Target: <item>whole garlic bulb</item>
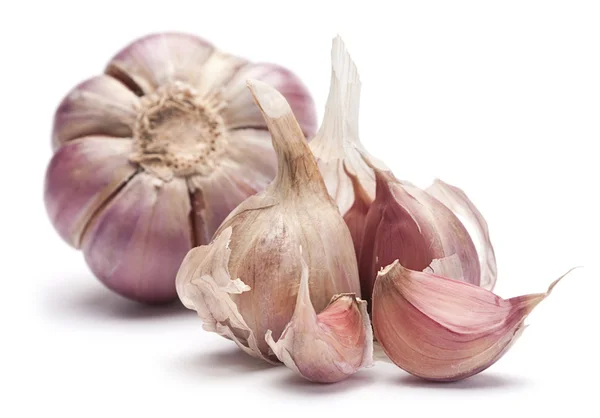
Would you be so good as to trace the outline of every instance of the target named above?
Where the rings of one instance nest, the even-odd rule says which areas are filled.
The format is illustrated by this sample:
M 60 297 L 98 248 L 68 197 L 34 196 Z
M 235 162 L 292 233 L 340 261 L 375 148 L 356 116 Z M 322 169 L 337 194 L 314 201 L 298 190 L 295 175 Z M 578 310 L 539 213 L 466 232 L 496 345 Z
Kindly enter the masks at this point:
M 289 71 L 274 64 L 255 64 L 220 51 L 204 40 L 188 34 L 165 33 L 144 37 L 127 46 L 110 61 L 104 75 L 93 77 L 74 88 L 64 99 L 56 112 L 52 139 L 55 152 L 46 174 L 45 201 L 48 214 L 59 234 L 72 246 L 83 249 L 86 261 L 95 274 L 106 286 L 127 297 L 146 302 L 166 302 L 176 298 L 175 274 L 187 251 L 197 245 L 206 244 L 224 219 L 240 202 L 266 187 L 275 176 L 277 163 L 265 122 L 245 86 L 246 79 L 252 78 L 264 80 L 277 87 L 289 101 L 305 135 L 311 136 L 316 129 L 316 117 L 312 100 L 304 85 Z
M 177 276 L 177 289 L 181 300 L 186 307 L 197 311 L 207 330 L 216 332 L 234 341 L 249 354 L 270 361 L 277 360 L 264 338 L 268 330 L 270 340 L 278 340 L 292 317 L 297 300 L 302 272 L 302 258 L 296 255 L 300 246 L 308 267 L 307 274 L 313 311 L 322 312 L 335 294 L 350 293 L 360 297 L 357 263 L 349 231 L 328 193 L 316 163 L 289 105 L 283 96 L 272 87 L 260 81 L 248 81 L 249 85 L 269 128 L 278 160 L 277 176 L 268 188 L 241 203 L 222 224 L 210 245 L 192 249 L 186 257 Z M 355 332 L 364 334 L 365 330 L 358 326 Z

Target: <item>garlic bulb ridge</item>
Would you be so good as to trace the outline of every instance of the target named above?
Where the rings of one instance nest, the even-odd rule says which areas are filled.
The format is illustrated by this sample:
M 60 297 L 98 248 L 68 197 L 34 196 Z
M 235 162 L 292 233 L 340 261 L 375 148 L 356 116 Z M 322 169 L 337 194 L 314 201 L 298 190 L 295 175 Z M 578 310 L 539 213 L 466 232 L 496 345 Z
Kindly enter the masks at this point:
M 312 136 L 316 129 L 316 117 L 313 102 L 306 88 L 293 73 L 275 64 L 255 63 L 219 51 L 210 43 L 191 35 L 176 33 L 162 33 L 138 39 L 113 57 L 103 74 L 92 78 L 75 87 L 62 101 L 55 114 L 52 142 L 55 153 L 46 173 L 45 200 L 47 211 L 55 228 L 70 245 L 83 250 L 87 262 L 97 277 L 110 288 L 127 297 L 144 302 L 167 302 L 176 298 L 175 275 L 184 255 L 194 246 L 208 243 L 224 219 L 241 201 L 267 187 L 277 172 L 277 161 L 265 122 L 246 88 L 246 79 L 253 78 L 270 82 L 289 100 L 304 134 Z
M 186 306 L 197 311 L 201 319 L 216 322 L 210 329 L 228 338 L 234 335 L 237 342 L 254 355 L 269 360 L 277 360 L 264 337 L 269 329 L 274 339 L 278 339 L 292 317 L 297 298 L 302 268 L 301 258 L 289 255 L 296 254 L 300 245 L 304 250 L 304 258 L 308 267 L 310 298 L 316 311 L 322 312 L 334 295 L 344 293 L 360 294 L 357 264 L 350 234 L 335 204 L 329 196 L 317 166 L 289 104 L 279 92 L 265 83 L 255 80 L 247 82 L 269 129 L 278 161 L 278 170 L 274 180 L 265 190 L 243 201 L 227 218 L 215 233 L 214 252 L 202 247 L 193 249 L 185 259 L 177 276 L 177 292 Z M 230 288 L 229 281 L 239 280 L 236 289 L 249 289 L 242 292 L 225 294 L 213 286 L 210 297 L 197 295 L 208 292 L 199 288 L 203 276 L 224 275 L 223 263 L 215 263 L 216 259 L 223 260 L 222 252 L 229 252 L 227 280 L 220 280 L 221 287 Z M 243 321 L 243 326 L 233 326 L 231 320 L 233 304 Z M 221 312 L 228 312 L 228 317 L 219 319 Z M 222 243 L 229 240 L 228 248 Z

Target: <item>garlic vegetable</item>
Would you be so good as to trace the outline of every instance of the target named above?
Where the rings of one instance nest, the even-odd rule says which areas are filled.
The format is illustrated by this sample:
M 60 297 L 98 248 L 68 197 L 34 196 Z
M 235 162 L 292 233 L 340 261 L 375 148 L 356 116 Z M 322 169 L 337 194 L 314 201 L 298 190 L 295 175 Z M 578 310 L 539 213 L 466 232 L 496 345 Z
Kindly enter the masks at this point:
M 166 302 L 176 298 L 175 275 L 187 251 L 196 245 L 206 244 L 229 213 L 243 200 L 266 187 L 275 176 L 277 163 L 265 122 L 245 86 L 246 78 L 262 79 L 277 87 L 289 101 L 305 134 L 311 136 L 317 128 L 314 105 L 306 89 L 297 77 L 284 68 L 271 64 L 255 64 L 217 50 L 214 46 L 194 36 L 174 33 L 165 33 L 140 38 L 118 53 L 109 63 L 104 75 L 96 76 L 74 88 L 61 103 L 55 115 L 53 138 L 54 155 L 46 173 L 45 202 L 50 219 L 61 236 L 74 248 L 82 248 L 90 268 L 105 285 L 124 296 L 144 302 Z
M 207 246 L 192 249 L 185 258 L 177 276 L 177 290 L 180 298 L 185 306 L 196 311 L 204 323 L 204 327 L 234 341 L 247 353 L 269 361 L 277 360 L 264 338 L 268 330 L 276 341 L 292 318 L 299 290 L 299 283 L 302 269 L 301 258 L 292 256 L 302 246 L 308 269 L 310 296 L 315 311 L 322 312 L 333 296 L 342 293 L 352 293 L 360 297 L 360 288 L 356 259 L 349 231 L 328 193 L 315 161 L 287 101 L 276 89 L 255 79 L 248 84 L 270 131 L 278 160 L 277 174 L 273 182 L 263 191 L 243 201 L 226 219 L 215 234 L 215 240 Z
M 426 270 L 436 274 L 491 289 L 495 282 L 497 273 L 495 259 L 485 221 L 479 212 L 462 191 L 437 180 L 428 193 L 406 182 L 400 182 L 391 173 L 375 169 L 377 188 L 376 198 L 372 203 L 367 214 L 360 254 L 360 271 L 363 296 L 367 298 L 371 295 L 377 272 L 383 267 L 398 259 L 401 265 L 411 270 L 422 271 Z M 472 228 L 481 246 L 477 249 L 468 231 L 456 214 L 439 200 L 433 197 L 434 193 L 453 205 L 453 209 L 462 213 L 464 218 Z
M 300 286 L 293 316 L 276 343 L 273 339 L 271 330 L 267 330 L 266 341 L 279 360 L 308 380 L 324 383 L 338 382 L 357 372 L 361 367 L 371 367 L 373 363 L 373 334 L 365 302 L 353 294 L 342 294 L 334 296 L 325 309 L 317 315 L 310 298 L 308 267 L 302 258 L 301 261 L 302 268 Z
M 525 295 L 505 300 L 487 290 L 472 284 L 428 273 L 406 269 L 397 260 L 379 272 L 374 286 L 372 316 L 375 335 L 388 357 L 399 367 L 412 374 L 429 380 L 452 381 L 466 378 L 482 371 L 498 360 L 510 347 L 525 328 L 524 321 L 530 312 L 549 295 L 553 288 L 563 276 L 551 284 L 546 293 Z
M 323 123 L 314 138 L 310 143 L 310 147 L 316 159 L 329 193 L 336 202 L 342 215 L 347 222 L 355 244 L 360 243 L 367 209 L 375 196 L 375 177 L 372 166 L 387 171 L 387 166 L 368 153 L 360 141 L 359 137 L 358 118 L 361 84 L 356 66 L 352 60 L 341 38 L 338 36 L 333 40 L 331 56 L 332 64 L 330 88 Z

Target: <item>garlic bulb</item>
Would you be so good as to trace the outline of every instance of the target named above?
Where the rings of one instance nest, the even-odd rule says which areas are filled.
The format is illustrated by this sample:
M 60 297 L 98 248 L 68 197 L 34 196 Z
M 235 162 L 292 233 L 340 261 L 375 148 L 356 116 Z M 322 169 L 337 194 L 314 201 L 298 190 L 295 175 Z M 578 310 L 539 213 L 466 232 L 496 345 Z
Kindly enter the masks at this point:
M 276 343 L 273 339 L 271 330 L 267 331 L 266 341 L 279 360 L 308 380 L 324 383 L 338 382 L 357 372 L 360 368 L 373 366 L 373 334 L 365 302 L 353 294 L 342 294 L 334 296 L 325 309 L 317 315 L 310 299 L 308 267 L 302 258 L 301 260 L 302 268 L 300 286 L 293 316 Z
M 215 234 L 215 239 L 210 245 L 192 249 L 186 257 L 177 276 L 177 290 L 180 298 L 185 306 L 196 311 L 204 323 L 204 328 L 233 340 L 245 351 L 257 357 L 272 361 L 276 359 L 264 338 L 267 331 L 277 340 L 292 317 L 299 290 L 299 283 L 302 269 L 301 258 L 293 256 L 302 246 L 308 269 L 310 298 L 316 312 L 323 311 L 333 296 L 342 293 L 352 293 L 360 297 L 360 287 L 356 260 L 350 234 L 335 204 L 329 196 L 317 166 L 289 104 L 279 92 L 265 83 L 256 80 L 247 82 L 271 133 L 278 161 L 277 175 L 272 183 L 263 191 L 243 201 L 227 218 Z
M 356 66 L 349 55 L 340 36 L 333 39 L 331 56 L 332 64 L 330 89 L 322 125 L 309 145 L 316 159 L 329 193 L 336 202 L 342 215 L 347 222 L 355 244 L 360 244 L 366 210 L 375 196 L 375 177 L 372 166 L 387 171 L 386 166 L 367 152 L 359 140 L 358 118 L 361 84 Z M 359 195 L 356 190 L 361 190 Z
M 367 214 L 360 254 L 360 271 L 363 296 L 367 298 L 371 295 L 377 272 L 397 259 L 403 267 L 418 271 L 426 270 L 432 273 L 491 289 L 495 282 L 497 273 L 494 254 L 485 221 L 479 212 L 462 191 L 437 180 L 428 193 L 408 183 L 396 180 L 391 173 L 375 169 L 377 188 L 376 198 L 372 203 Z M 467 229 L 453 211 L 433 196 L 434 193 L 450 204 L 455 211 L 459 211 L 472 227 L 480 245 L 479 250 L 475 245 Z
M 271 64 L 255 64 L 219 51 L 209 43 L 191 35 L 172 33 L 165 33 L 140 38 L 118 53 L 109 63 L 104 75 L 96 76 L 74 88 L 64 99 L 56 112 L 53 133 L 54 154 L 46 174 L 45 201 L 50 219 L 61 236 L 74 247 L 82 248 L 90 268 L 105 285 L 124 296 L 144 302 L 165 302 L 176 298 L 175 275 L 186 252 L 196 245 L 206 244 L 224 219 L 241 201 L 266 187 L 275 176 L 277 163 L 265 122 L 245 87 L 246 78 L 258 78 L 276 86 L 289 101 L 305 134 L 311 136 L 316 128 L 314 105 L 306 89 L 297 77 L 284 68 Z
M 429 380 L 448 381 L 458 380 L 477 374 L 493 364 L 506 352 L 525 328 L 524 320 L 535 307 L 548 296 L 560 278 L 551 284 L 546 293 L 525 295 L 505 300 L 478 286 L 428 273 L 406 269 L 397 260 L 379 272 L 374 286 L 372 314 L 375 336 L 389 358 L 399 367 L 412 374 Z

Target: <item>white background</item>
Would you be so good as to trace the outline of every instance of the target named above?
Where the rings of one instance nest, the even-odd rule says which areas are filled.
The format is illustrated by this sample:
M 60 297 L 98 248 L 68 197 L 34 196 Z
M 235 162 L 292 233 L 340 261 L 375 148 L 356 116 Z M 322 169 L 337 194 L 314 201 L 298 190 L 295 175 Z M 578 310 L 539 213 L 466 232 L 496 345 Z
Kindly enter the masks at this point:
M 0 203 L 1 297 L 0 416 L 121 417 L 170 416 L 356 416 L 516 416 L 557 412 L 579 417 L 599 416 L 597 403 L 599 364 L 598 262 L 600 223 L 598 143 L 600 139 L 600 3 L 592 1 L 447 1 L 331 2 L 201 1 L 129 2 L 125 1 L 73 2 L 3 2 L 0 12 L 2 55 L 0 112 L 2 151 L 0 168 L 4 197 Z M 63 243 L 48 222 L 42 202 L 43 175 L 49 158 L 51 120 L 58 101 L 76 82 L 101 72 L 108 59 L 133 38 L 159 30 L 181 30 L 204 36 L 222 49 L 255 60 L 275 61 L 294 69 L 312 89 L 321 115 L 329 84 L 329 49 L 332 36 L 340 32 L 359 67 L 363 84 L 360 136 L 371 152 L 387 161 L 398 176 L 424 186 L 436 176 L 465 188 L 489 222 L 499 264 L 498 294 L 505 297 L 539 291 L 572 266 L 585 265 L 564 280 L 527 320 L 530 326 L 509 353 L 491 368 L 476 377 L 454 384 L 428 384 L 415 379 L 393 365 L 379 364 L 337 385 L 307 384 L 284 367 L 269 368 L 238 351 L 232 343 L 204 331 L 194 313 L 176 307 L 144 308 L 111 294 L 90 274 L 80 254 Z

